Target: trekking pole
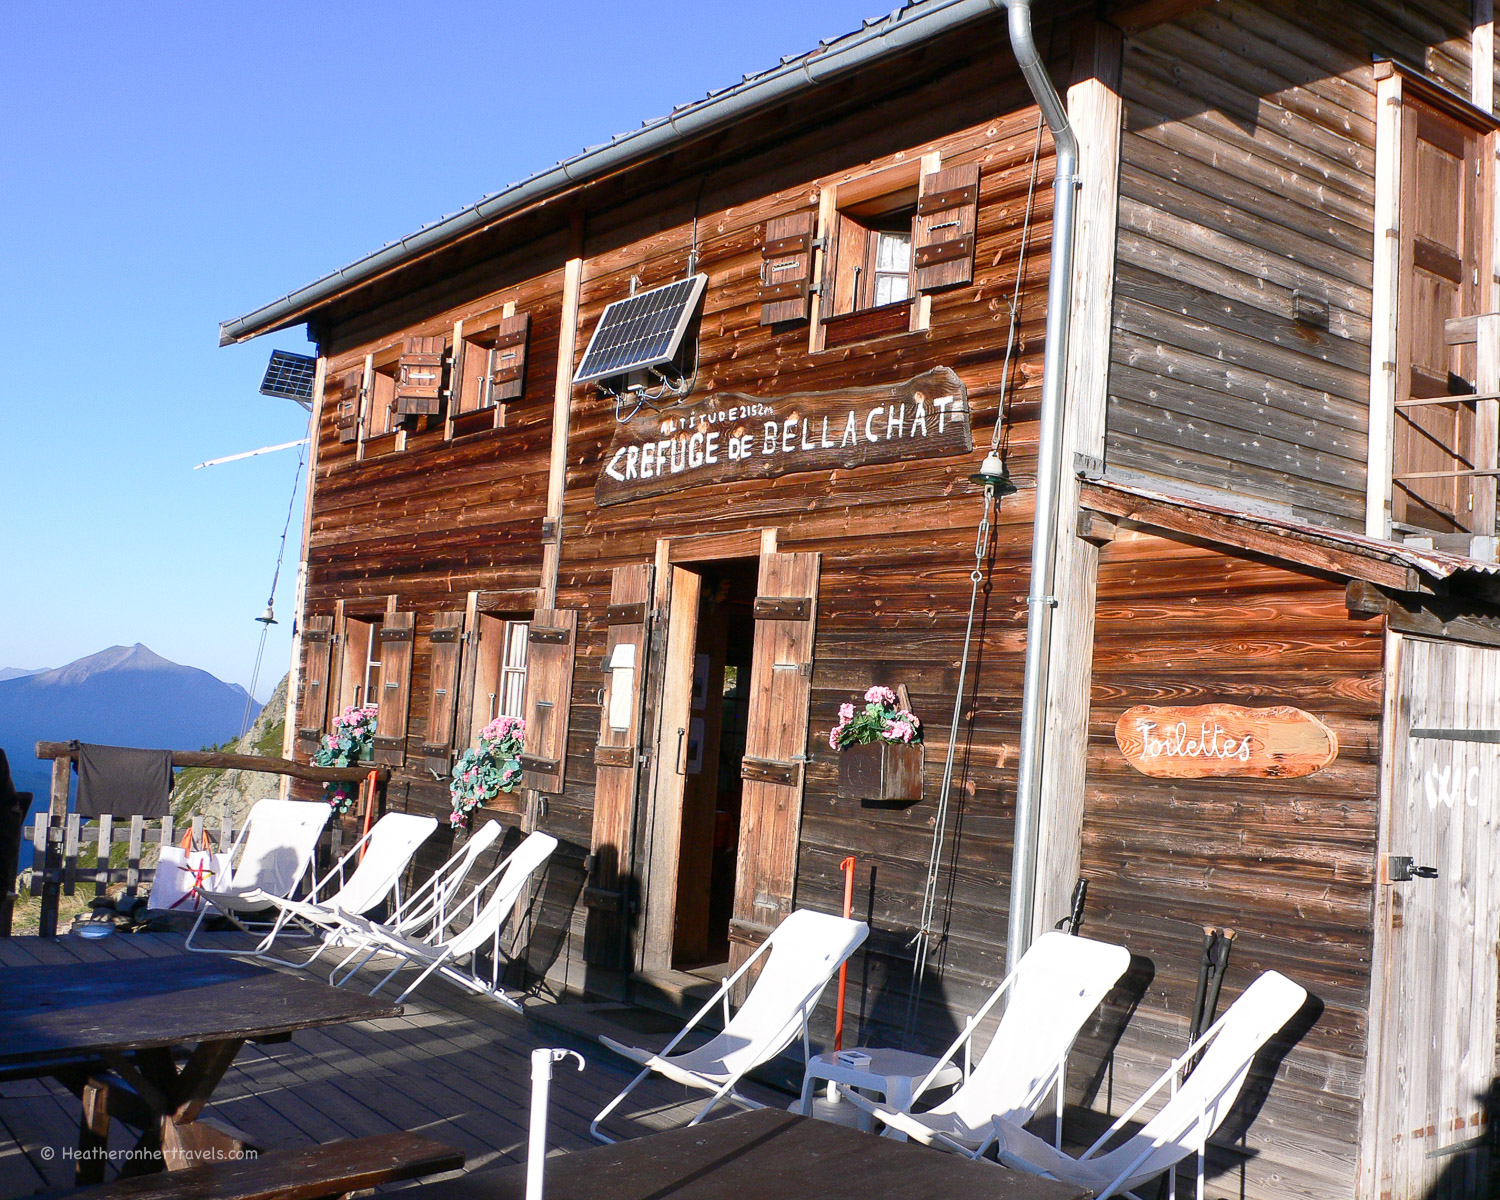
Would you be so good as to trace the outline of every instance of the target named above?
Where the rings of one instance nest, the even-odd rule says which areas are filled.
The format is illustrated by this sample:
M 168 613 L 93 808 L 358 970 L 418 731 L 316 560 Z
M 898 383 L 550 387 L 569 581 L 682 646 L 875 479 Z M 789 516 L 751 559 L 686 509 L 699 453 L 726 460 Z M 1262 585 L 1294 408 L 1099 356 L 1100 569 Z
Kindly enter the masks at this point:
M 575 1051 L 565 1049 L 537 1048 L 531 1053 L 532 1085 L 525 1195 L 525 1200 L 543 1200 L 543 1189 L 546 1153 L 548 1100 L 554 1062 L 563 1061 L 570 1057 L 577 1060 L 579 1072 L 585 1068 L 584 1058 Z
M 1069 915 L 1062 918 L 1056 923 L 1055 928 L 1066 932 L 1072 936 L 1077 936 L 1081 925 L 1087 893 L 1088 883 L 1086 878 L 1080 877 L 1076 883 L 1071 898 Z
M 846 986 L 848 965 L 847 960 L 840 965 L 834 1040 L 834 1051 L 842 1049 L 842 1036 L 844 1021 Z M 845 920 L 850 919 L 852 912 L 853 883 L 856 860 L 854 856 L 848 856 L 840 862 L 839 867 L 845 874 L 844 906 L 843 913 Z
M 1233 943 L 1237 937 L 1236 930 L 1225 928 L 1221 933 L 1219 942 L 1214 951 L 1215 961 L 1215 969 L 1210 983 L 1204 1015 L 1204 1027 L 1213 1025 L 1223 980 Z
M 1219 937 L 1218 928 L 1211 926 L 1203 926 L 1204 939 L 1200 957 L 1194 1005 L 1189 1028 L 1188 1041 L 1190 1047 L 1197 1041 L 1202 1029 L 1209 977 L 1213 969 L 1214 953 Z

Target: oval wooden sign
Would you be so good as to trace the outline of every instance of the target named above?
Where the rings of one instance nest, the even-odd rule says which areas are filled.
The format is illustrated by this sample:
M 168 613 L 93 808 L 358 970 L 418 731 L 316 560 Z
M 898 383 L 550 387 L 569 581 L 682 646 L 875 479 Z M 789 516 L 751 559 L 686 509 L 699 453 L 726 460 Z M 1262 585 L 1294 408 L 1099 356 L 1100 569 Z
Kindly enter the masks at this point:
M 1293 778 L 1309 775 L 1329 765 L 1338 755 L 1336 734 L 1313 715 L 1289 706 L 1255 708 L 1224 704 L 1172 707 L 1143 705 L 1130 708 L 1116 721 L 1116 741 L 1129 764 L 1144 775 L 1160 778 L 1195 778 L 1233 776 L 1272 778 Z

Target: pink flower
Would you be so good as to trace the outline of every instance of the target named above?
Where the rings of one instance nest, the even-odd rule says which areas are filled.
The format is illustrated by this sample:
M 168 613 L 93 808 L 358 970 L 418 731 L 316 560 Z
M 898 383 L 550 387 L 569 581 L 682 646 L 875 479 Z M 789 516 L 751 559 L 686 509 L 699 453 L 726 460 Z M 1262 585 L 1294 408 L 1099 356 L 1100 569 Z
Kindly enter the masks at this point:
M 906 721 L 896 721 L 891 724 L 886 732 L 887 740 L 898 741 L 908 743 L 912 741 L 915 731 L 911 724 Z
M 887 705 L 894 705 L 896 701 L 895 693 L 889 688 L 877 685 L 866 690 L 864 698 L 867 703 Z
M 843 703 L 839 709 L 839 717 L 841 723 L 845 723 L 853 719 L 855 712 L 855 706 L 851 703 Z

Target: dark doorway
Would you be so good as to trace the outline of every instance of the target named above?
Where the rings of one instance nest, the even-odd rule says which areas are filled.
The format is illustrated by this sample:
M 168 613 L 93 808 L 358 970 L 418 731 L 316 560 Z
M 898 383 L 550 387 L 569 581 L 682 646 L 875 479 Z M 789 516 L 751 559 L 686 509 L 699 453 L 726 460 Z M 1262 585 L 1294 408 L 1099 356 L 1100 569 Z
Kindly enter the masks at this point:
M 740 772 L 746 741 L 746 720 L 755 629 L 753 611 L 758 575 L 756 559 L 703 564 L 695 568 L 702 578 L 693 661 L 693 687 L 687 739 L 672 960 L 673 968 L 688 970 L 723 963 L 729 960 L 729 928 L 738 862 L 742 784 Z

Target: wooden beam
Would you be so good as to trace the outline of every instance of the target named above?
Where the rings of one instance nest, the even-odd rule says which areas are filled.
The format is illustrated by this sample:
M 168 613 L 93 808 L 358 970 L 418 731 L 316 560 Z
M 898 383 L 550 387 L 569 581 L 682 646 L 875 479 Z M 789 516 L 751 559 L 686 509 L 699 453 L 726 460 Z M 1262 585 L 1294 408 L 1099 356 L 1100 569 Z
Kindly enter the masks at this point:
M 1473 0 L 1471 44 L 1471 101 L 1476 107 L 1486 111 L 1493 111 L 1494 85 L 1494 51 L 1493 0 Z
M 328 359 L 321 352 L 316 361 L 312 406 L 309 421 L 309 448 L 304 487 L 304 508 L 293 605 L 293 635 L 291 644 L 282 750 L 282 758 L 292 759 L 296 748 L 298 707 L 302 659 L 302 634 L 306 620 L 307 567 L 320 445 L 320 433 L 326 388 Z M 290 790 L 289 777 L 283 777 L 278 798 L 288 799 Z
M 1119 531 L 1119 521 L 1114 517 L 1084 509 L 1078 511 L 1076 533 L 1078 538 L 1095 546 L 1103 546 L 1114 540 Z
M 1388 71 L 1376 83 L 1376 104 L 1374 227 L 1370 385 L 1365 522 L 1366 536 L 1384 539 L 1390 534 L 1391 481 L 1394 429 L 1394 407 L 1397 391 L 1397 310 L 1400 248 L 1401 104 L 1403 77 Z
M 568 257 L 564 266 L 563 293 L 555 383 L 546 516 L 545 520 L 552 522 L 553 535 L 544 540 L 539 605 L 543 610 L 555 608 L 562 539 L 562 523 L 573 389 L 572 380 L 576 353 L 584 242 L 584 214 L 578 210 L 572 218 Z
M 373 771 L 382 783 L 389 781 L 389 768 L 365 765 L 346 767 L 325 767 L 299 763 L 288 759 L 213 751 L 173 751 L 173 764 L 178 767 L 200 767 L 252 771 L 292 777 L 317 782 L 362 781 Z M 39 741 L 36 745 L 36 758 L 53 760 L 54 782 L 53 815 L 66 816 L 68 771 L 70 763 L 77 758 L 78 752 L 67 742 Z M 57 809 L 59 775 L 63 782 L 61 809 Z
M 1078 224 L 1075 245 L 1069 362 L 1065 365 L 1068 402 L 1063 425 L 1063 462 L 1072 464 L 1079 455 L 1101 460 L 1104 455 L 1117 239 L 1118 181 L 1123 123 L 1121 87 L 1123 36 L 1111 26 L 1096 22 L 1078 29 L 1066 105 L 1080 141 Z M 1097 542 L 1078 527 L 1085 520 L 1093 531 L 1113 537 L 1117 523 L 1107 516 L 1079 510 L 1077 474 L 1067 470 L 1063 476 L 1057 515 L 1054 592 L 1058 598 L 1049 657 L 1044 715 L 1047 752 L 1039 783 L 1040 823 L 1033 934 L 1038 936 L 1066 911 L 1080 868 L 1099 554 Z

